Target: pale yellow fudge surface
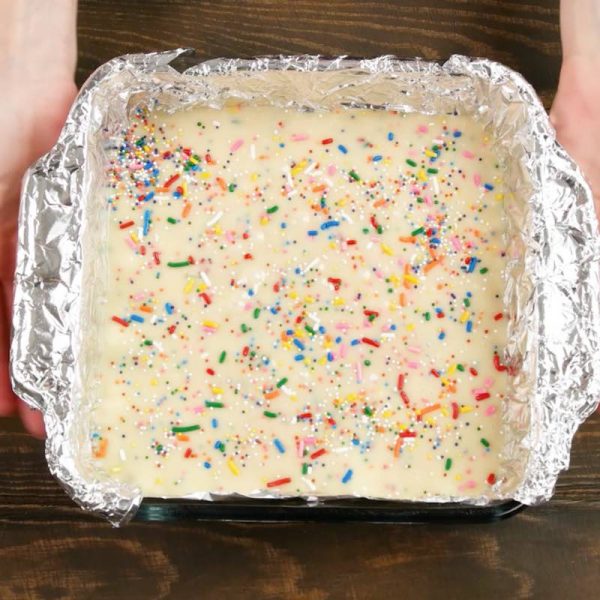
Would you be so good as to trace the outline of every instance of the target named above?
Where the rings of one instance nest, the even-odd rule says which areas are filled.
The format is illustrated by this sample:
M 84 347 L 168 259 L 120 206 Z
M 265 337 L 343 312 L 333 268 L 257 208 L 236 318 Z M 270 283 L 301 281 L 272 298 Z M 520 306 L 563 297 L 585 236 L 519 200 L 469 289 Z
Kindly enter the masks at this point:
M 238 105 L 219 110 L 199 107 L 170 114 L 139 109 L 125 129 L 110 142 L 102 198 L 108 222 L 108 242 L 96 250 L 108 258 L 107 291 L 93 299 L 99 334 L 86 390 L 92 400 L 90 458 L 103 475 L 139 487 L 145 496 L 181 496 L 197 493 L 326 496 L 346 495 L 398 499 L 418 499 L 494 496 L 502 486 L 502 409 L 509 379 L 501 360 L 507 321 L 503 306 L 503 169 L 482 126 L 468 118 L 347 109 L 324 113 Z

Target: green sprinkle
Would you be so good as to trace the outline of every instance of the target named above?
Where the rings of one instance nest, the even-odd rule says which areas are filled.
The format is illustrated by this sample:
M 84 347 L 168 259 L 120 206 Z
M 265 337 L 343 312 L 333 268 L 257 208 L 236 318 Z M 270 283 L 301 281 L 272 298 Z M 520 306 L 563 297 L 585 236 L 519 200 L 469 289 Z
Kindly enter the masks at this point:
M 420 226 L 422 227 L 420 227 L 416 229 L 411 232 L 411 236 L 415 236 L 424 233 L 424 227 Z
M 277 413 L 269 411 L 265 411 L 263 412 L 264 416 L 265 416 L 269 418 L 275 418 L 279 415 Z
M 484 274 L 488 272 L 488 268 L 486 267 L 482 268 L 481 268 L 479 272 L 482 274 Z
M 367 406 L 367 407 L 364 408 L 363 413 L 368 416 L 371 417 L 373 414 L 373 412 L 371 408 Z
M 228 191 L 231 192 L 235 191 L 236 188 L 236 184 L 232 183 L 228 185 Z
M 274 205 L 266 210 L 267 214 L 272 214 L 278 211 L 279 208 L 278 205 Z
M 489 448 L 490 446 L 490 444 L 487 439 L 483 438 L 481 438 L 480 442 L 484 447 Z
M 429 167 L 431 168 L 429 168 L 427 169 L 427 173 L 432 174 L 436 174 L 438 173 L 438 169 Z
M 156 450 L 157 454 L 161 452 L 163 450 L 163 446 L 162 444 L 158 444 L 156 447 Z
M 224 407 L 224 403 L 223 402 L 215 401 L 205 401 L 205 406 L 211 408 L 222 408 Z
M 253 316 L 256 320 L 258 318 L 260 314 L 260 310 L 259 308 L 255 308 L 253 312 Z
M 373 314 L 370 314 L 368 318 L 369 322 L 371 322 L 375 319 L 377 315 Z
M 369 366 L 371 365 L 371 361 L 369 359 L 365 359 L 367 360 L 364 360 L 364 364 L 365 366 Z
M 352 169 L 349 173 L 350 177 L 356 181 L 360 181 L 360 176 L 353 170 Z
M 431 319 L 431 316 L 429 312 L 425 312 L 424 315 L 425 320 L 428 321 Z
M 416 167 L 417 165 L 417 164 L 414 160 L 410 159 L 406 159 L 406 163 L 410 166 L 412 167 Z
M 142 343 L 147 346 L 150 346 L 154 343 L 150 340 L 146 340 Z
M 168 222 L 172 224 L 176 224 L 177 222 L 177 220 L 176 219 L 172 217 L 168 217 L 167 220 Z
M 383 227 L 380 225 L 378 225 L 377 228 L 377 233 L 380 234 L 383 232 Z
M 465 370 L 464 366 L 461 364 L 457 364 L 457 369 L 462 372 L 466 371 Z
M 169 267 L 176 268 L 189 266 L 189 264 L 190 264 L 188 260 L 184 261 L 176 262 L 168 262 L 167 264 Z
M 418 202 L 416 203 L 423 203 L 424 201 L 422 197 L 417 197 L 416 201 Z
M 302 474 L 305 475 L 308 473 L 308 463 L 303 463 L 302 466 Z
M 312 335 L 315 335 L 316 333 L 314 329 L 308 325 L 307 325 L 304 327 L 307 332 Z
M 284 377 L 277 382 L 276 387 L 279 388 L 280 388 L 287 383 L 288 379 L 289 378 Z
M 451 458 L 447 458 L 445 462 L 445 470 L 448 471 L 452 466 L 452 460 Z
M 248 331 L 248 326 L 246 324 L 242 323 L 241 326 L 241 330 L 244 334 L 245 333 Z
M 222 351 L 219 357 L 219 363 L 221 363 L 221 364 L 225 361 L 227 353 L 225 352 L 227 351 Z
M 184 433 L 198 430 L 200 429 L 200 425 L 190 425 L 188 426 L 176 426 L 172 427 L 172 432 L 175 433 Z
M 464 306 L 466 307 L 470 307 L 470 300 L 467 298 L 466 297 L 463 301 Z

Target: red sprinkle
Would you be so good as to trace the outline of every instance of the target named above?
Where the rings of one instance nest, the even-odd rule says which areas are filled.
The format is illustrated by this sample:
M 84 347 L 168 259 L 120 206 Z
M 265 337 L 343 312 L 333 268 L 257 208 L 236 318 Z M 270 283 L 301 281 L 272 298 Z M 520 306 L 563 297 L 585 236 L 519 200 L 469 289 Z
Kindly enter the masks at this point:
M 164 184 L 163 188 L 168 188 L 180 177 L 179 174 L 175 174 L 168 178 L 167 180 Z
M 326 145 L 331 144 L 333 142 L 333 138 L 326 138 L 322 140 L 321 139 L 321 144 Z
M 487 399 L 490 398 L 490 394 L 487 392 L 483 392 L 476 395 L 475 398 L 478 401 L 482 401 Z
M 160 264 L 159 252 L 153 252 L 153 255 L 154 261 L 156 265 L 160 265 L 161 263 Z
M 310 456 L 311 459 L 315 459 L 318 458 L 326 453 L 326 450 L 323 448 L 320 449 L 312 453 Z
M 472 376 L 478 376 L 478 372 L 475 368 L 471 367 L 469 370 Z
M 312 413 L 310 412 L 305 412 L 307 413 L 302 413 L 297 416 L 297 419 L 302 420 L 308 419 L 312 419 Z
M 275 480 L 274 480 L 267 483 L 267 487 L 270 488 L 279 486 L 287 484 L 291 482 L 291 478 L 290 477 L 287 477 Z
M 246 253 L 245 255 L 244 253 L 244 259 L 247 260 L 251 260 L 253 257 L 254 256 L 250 253 Z
M 440 375 L 435 369 L 431 369 L 430 372 L 434 377 L 439 378 L 440 376 Z
M 399 374 L 398 376 L 397 383 L 397 387 L 398 391 L 402 390 L 404 386 L 404 376 L 403 374 Z
M 341 285 L 341 279 L 337 278 L 330 277 L 326 280 L 333 285 L 335 290 L 338 291 Z
M 400 396 L 407 408 L 408 407 L 410 406 L 410 401 L 408 397 L 408 396 L 404 390 L 400 390 Z
M 494 473 L 490 473 L 487 478 L 487 483 L 491 485 L 493 485 L 496 481 L 496 477 Z
M 347 245 L 356 245 L 356 240 L 352 239 L 348 240 L 346 242 Z
M 168 331 L 171 335 L 175 332 L 176 326 L 177 325 L 172 325 L 168 327 Z
M 364 337 L 362 339 L 363 344 L 364 343 L 370 345 L 374 347 L 380 347 L 380 343 L 377 341 L 370 338 Z
M 379 229 L 379 225 L 376 220 L 376 218 L 373 214 L 370 219 L 370 222 L 374 229 L 377 230 Z
M 204 300 L 206 305 L 210 305 L 212 302 L 210 296 L 205 292 L 203 292 L 199 294 L 199 298 L 200 297 Z
M 497 321 L 502 319 L 503 317 L 503 313 L 496 313 L 498 314 L 494 315 L 494 320 L 496 320 Z
M 500 358 L 498 354 L 494 354 L 493 363 L 497 371 L 502 372 L 507 370 L 507 367 L 501 364 L 500 362 Z
M 206 370 L 207 374 L 211 375 L 212 377 L 215 373 L 215 371 L 211 368 L 207 368 Z
M 248 356 L 249 352 L 249 347 L 245 345 L 242 351 L 243 356 Z
M 192 449 L 188 447 L 185 452 L 184 455 L 185 458 L 189 458 L 192 454 Z
M 121 223 L 120 226 L 119 224 L 120 229 L 125 229 L 130 227 L 134 225 L 135 224 L 134 221 L 130 221 L 132 220 Z
M 112 319 L 115 322 L 123 326 L 124 327 L 128 327 L 129 325 L 130 324 L 126 321 L 117 316 L 113 316 Z
M 417 433 L 412 431 L 403 431 L 399 433 L 399 437 L 404 438 L 415 438 L 417 435 Z
M 459 415 L 459 407 L 458 403 L 454 402 L 451 403 L 452 409 L 452 417 L 453 419 L 457 419 Z

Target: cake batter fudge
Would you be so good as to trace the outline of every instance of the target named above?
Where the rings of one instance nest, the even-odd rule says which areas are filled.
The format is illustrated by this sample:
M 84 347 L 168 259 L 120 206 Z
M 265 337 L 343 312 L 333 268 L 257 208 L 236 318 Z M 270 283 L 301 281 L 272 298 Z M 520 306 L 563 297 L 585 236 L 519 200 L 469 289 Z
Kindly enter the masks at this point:
M 107 214 L 107 242 L 97 249 L 107 264 L 105 292 L 93 296 L 98 337 L 86 386 L 91 401 L 89 458 L 102 475 L 138 487 L 145 496 L 177 497 L 202 493 L 289 496 L 345 496 L 421 500 L 443 497 L 493 497 L 502 486 L 503 412 L 508 386 L 508 371 L 502 360 L 507 320 L 502 300 L 504 263 L 503 168 L 485 130 L 471 118 L 352 109 L 324 112 L 235 104 L 219 109 L 197 107 L 172 113 L 139 108 L 122 130 L 107 138 L 106 163 L 99 198 Z

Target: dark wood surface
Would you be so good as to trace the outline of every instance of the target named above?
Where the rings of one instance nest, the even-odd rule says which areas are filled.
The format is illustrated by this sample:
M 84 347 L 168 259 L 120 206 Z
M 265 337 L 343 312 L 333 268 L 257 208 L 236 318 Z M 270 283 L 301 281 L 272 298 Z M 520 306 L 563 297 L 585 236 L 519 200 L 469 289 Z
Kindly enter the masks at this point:
M 333 598 L 595 598 L 600 580 L 600 416 L 597 412 L 576 434 L 571 469 L 561 476 L 553 501 L 496 524 L 476 525 L 262 524 L 208 523 L 147 524 L 133 523 L 119 531 L 77 509 L 48 474 L 43 455 L 43 444 L 23 434 L 16 420 L 0 420 L 0 600 L 88 598 L 116 599 Z M 193 45 L 206 57 L 306 52 L 333 55 L 375 56 L 384 53 L 442 59 L 455 52 L 495 58 L 522 72 L 532 82 L 548 108 L 557 84 L 560 63 L 558 0 L 442 0 L 402 1 L 298 0 L 294 2 L 225 0 L 220 2 L 137 0 L 86 0 L 80 2 L 78 84 L 105 61 L 119 54 Z

